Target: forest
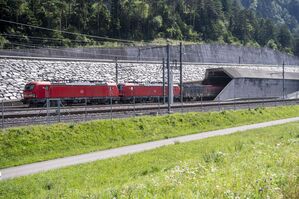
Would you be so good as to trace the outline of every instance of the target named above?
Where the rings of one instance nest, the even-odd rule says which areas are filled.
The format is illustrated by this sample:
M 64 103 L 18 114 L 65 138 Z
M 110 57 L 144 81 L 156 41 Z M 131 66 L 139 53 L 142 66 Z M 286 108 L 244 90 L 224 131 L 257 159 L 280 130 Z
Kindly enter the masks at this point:
M 299 56 L 299 1 L 281 0 L 270 1 L 266 0 L 50 0 L 0 0 L 0 48 L 56 47 L 101 46 L 115 43 L 119 38 L 121 42 L 126 42 L 130 45 L 137 45 L 138 42 L 153 43 L 158 40 L 164 40 L 168 39 L 196 43 L 214 43 L 240 45 L 258 47 L 266 47 L 282 51 Z M 68 34 L 69 31 L 76 34 Z

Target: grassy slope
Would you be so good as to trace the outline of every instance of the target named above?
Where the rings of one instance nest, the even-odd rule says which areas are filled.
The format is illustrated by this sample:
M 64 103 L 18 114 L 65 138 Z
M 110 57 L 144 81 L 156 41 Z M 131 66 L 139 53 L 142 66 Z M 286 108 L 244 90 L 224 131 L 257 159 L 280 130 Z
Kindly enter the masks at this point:
M 275 127 L 255 130 L 226 136 L 216 137 L 184 144 L 178 144 L 142 153 L 66 168 L 26 177 L 0 182 L 0 193 L 5 198 L 61 198 L 183 198 L 268 198 L 299 198 L 299 160 L 298 156 L 299 146 L 299 122 Z
M 133 144 L 183 135 L 190 134 L 229 127 L 296 116 L 299 116 L 299 106 L 293 106 L 291 107 L 282 107 L 262 109 L 260 108 L 252 110 L 228 111 L 223 112 L 178 114 L 168 116 L 150 117 L 145 117 L 114 120 L 112 121 L 108 120 L 96 121 L 78 124 L 59 124 L 47 126 L 34 126 L 8 129 L 3 132 L 0 131 L 0 168 L 34 162 L 83 153 Z

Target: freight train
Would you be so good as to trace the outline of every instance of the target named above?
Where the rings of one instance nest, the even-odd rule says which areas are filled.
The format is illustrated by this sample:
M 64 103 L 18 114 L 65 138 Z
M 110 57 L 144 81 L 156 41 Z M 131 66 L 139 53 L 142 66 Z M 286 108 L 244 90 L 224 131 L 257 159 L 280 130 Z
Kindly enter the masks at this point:
M 120 84 L 104 82 L 38 82 L 31 82 L 26 84 L 23 93 L 23 103 L 33 106 L 44 105 L 47 99 L 54 101 L 59 98 L 64 104 L 90 103 L 91 104 L 120 103 L 145 102 L 155 102 L 162 101 L 165 94 L 167 100 L 168 86 L 165 86 L 165 90 L 163 95 L 163 84 L 152 84 L 130 83 L 120 83 Z M 222 89 L 220 86 L 193 84 L 187 84 L 183 86 L 183 99 L 186 100 L 213 99 Z M 173 87 L 174 100 L 179 102 L 180 96 L 180 86 L 176 84 Z

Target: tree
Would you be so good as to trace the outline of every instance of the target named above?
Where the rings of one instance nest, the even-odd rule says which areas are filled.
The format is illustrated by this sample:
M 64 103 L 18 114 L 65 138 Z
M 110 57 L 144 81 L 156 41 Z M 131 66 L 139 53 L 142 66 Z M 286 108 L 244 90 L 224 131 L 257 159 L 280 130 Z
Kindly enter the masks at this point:
M 298 37 L 295 41 L 294 51 L 294 55 L 298 56 L 299 58 L 299 39 Z
M 172 38 L 172 39 L 210 42 L 214 41 L 231 43 L 267 46 L 286 51 L 295 50 L 296 44 L 293 40 L 294 35 L 298 34 L 299 30 L 298 13 L 299 0 L 290 1 L 282 0 L 269 2 L 268 0 L 159 0 L 152 1 L 148 0 L 54 0 L 50 1 L 42 0 L 0 0 L 0 18 L 12 21 L 54 29 L 100 36 L 134 40 L 152 40 L 158 38 Z M 72 46 L 96 44 L 97 40 L 80 35 L 72 35 L 49 31 L 23 26 L 1 22 L 0 32 L 7 43 L 19 43 L 27 45 L 54 46 Z M 261 19 L 259 15 L 267 16 L 272 19 L 278 18 L 290 25 L 282 28 L 269 19 Z M 265 14 L 260 12 L 264 9 Z
M 231 0 L 221 0 L 223 11 L 227 16 L 230 16 L 231 14 L 232 8 L 232 4 Z
M 111 19 L 111 17 L 108 8 L 104 5 L 102 0 L 92 4 L 91 11 L 91 15 L 90 15 L 88 23 L 89 31 L 90 34 L 103 36 L 107 35 L 110 27 Z
M 292 36 L 287 26 L 285 25 L 283 26 L 281 26 L 277 37 L 278 41 L 280 44 L 282 48 L 287 48 L 291 47 L 292 43 Z
M 120 0 L 111 0 L 111 11 L 110 9 L 111 17 L 111 27 L 110 32 L 111 30 L 111 36 L 115 37 L 119 37 L 120 35 L 120 31 L 121 27 L 120 22 L 120 17 L 121 9 Z
M 273 50 L 277 50 L 278 48 L 277 44 L 276 43 L 273 39 L 272 39 L 268 41 L 266 45 L 267 47 L 273 49 Z
M 261 45 L 263 46 L 266 45 L 269 40 L 271 40 L 275 39 L 275 27 L 273 23 L 270 20 L 260 19 L 257 25 L 255 36 L 256 41 Z

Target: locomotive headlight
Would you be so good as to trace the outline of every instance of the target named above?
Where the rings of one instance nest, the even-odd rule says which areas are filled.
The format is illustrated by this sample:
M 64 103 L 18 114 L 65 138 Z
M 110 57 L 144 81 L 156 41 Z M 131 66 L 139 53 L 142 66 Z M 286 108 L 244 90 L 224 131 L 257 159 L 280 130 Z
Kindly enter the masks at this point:
M 31 98 L 35 98 L 37 96 L 34 94 L 24 94 L 24 97 Z

